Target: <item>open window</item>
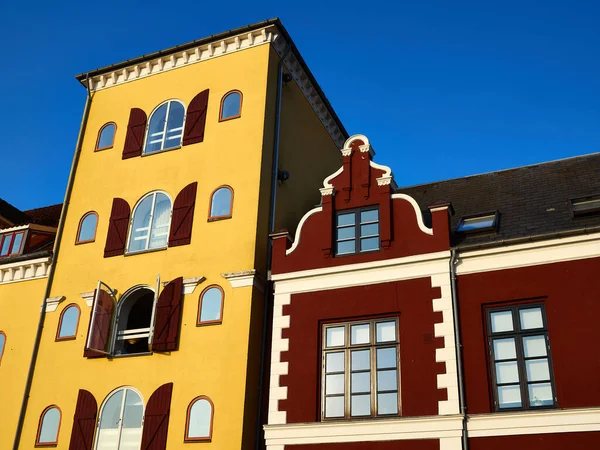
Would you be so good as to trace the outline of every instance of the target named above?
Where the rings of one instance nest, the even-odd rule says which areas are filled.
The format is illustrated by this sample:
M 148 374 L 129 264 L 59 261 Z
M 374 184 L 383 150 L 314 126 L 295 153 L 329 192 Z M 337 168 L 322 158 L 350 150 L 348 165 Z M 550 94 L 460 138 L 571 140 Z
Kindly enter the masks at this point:
M 583 217 L 600 214 L 600 195 L 591 196 L 575 199 L 571 199 L 570 202 L 571 211 L 574 218 Z
M 96 292 L 91 316 L 86 349 L 84 356 L 90 357 L 147 354 L 153 351 L 172 351 L 177 349 L 181 316 L 181 307 L 183 284 L 183 278 L 179 277 L 167 283 L 158 296 L 161 278 L 157 276 L 156 289 L 142 285 L 131 288 L 122 295 L 118 303 L 115 300 L 114 291 L 101 281 Z

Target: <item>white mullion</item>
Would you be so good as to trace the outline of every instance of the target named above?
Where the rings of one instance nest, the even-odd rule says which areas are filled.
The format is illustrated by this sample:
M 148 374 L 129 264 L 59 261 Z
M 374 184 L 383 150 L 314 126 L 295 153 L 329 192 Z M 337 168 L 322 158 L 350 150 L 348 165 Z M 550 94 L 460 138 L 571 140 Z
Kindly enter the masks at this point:
M 156 193 L 152 193 L 152 203 L 149 220 L 149 230 L 146 239 L 146 243 L 145 250 L 149 249 L 150 239 L 151 238 L 153 221 L 155 205 L 156 197 Z
M 118 430 L 118 440 L 117 444 L 119 448 L 121 444 L 121 442 L 122 426 L 123 422 L 125 403 L 128 389 L 124 389 L 123 392 L 123 396 L 119 421 Z
M 169 117 L 170 109 L 171 102 L 169 101 L 167 104 L 167 108 L 163 130 L 162 142 L 161 145 L 161 150 L 165 148 L 167 130 L 167 126 Z

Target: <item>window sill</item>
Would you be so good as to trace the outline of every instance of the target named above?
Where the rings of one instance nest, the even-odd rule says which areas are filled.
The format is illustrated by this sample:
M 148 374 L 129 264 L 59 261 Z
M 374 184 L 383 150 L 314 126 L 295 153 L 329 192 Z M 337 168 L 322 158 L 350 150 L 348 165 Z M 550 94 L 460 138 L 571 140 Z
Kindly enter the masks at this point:
M 138 353 L 128 354 L 124 354 L 114 355 L 109 358 L 113 359 L 118 359 L 132 357 L 146 356 L 150 356 L 153 355 L 153 352 L 149 351 L 149 352 Z
M 106 150 L 112 149 L 114 146 L 112 145 L 110 146 L 101 148 L 97 148 L 93 151 L 96 152 L 100 152 Z
M 147 153 L 143 153 L 142 152 L 141 157 L 145 157 L 150 156 L 157 154 L 168 152 L 182 148 L 182 145 L 178 145 L 180 146 L 172 147 L 165 149 L 154 151 Z
M 164 246 L 166 247 L 162 247 L 153 249 L 140 250 L 138 251 L 126 252 L 124 255 L 125 257 L 148 253 L 152 253 L 160 251 L 168 250 L 168 246 Z
M 67 336 L 65 337 L 57 337 L 55 338 L 55 342 L 69 341 L 76 340 L 76 336 Z
M 211 436 L 206 438 L 184 438 L 184 443 L 210 443 L 212 440 Z
M 379 248 L 377 249 L 364 251 L 351 253 L 335 254 L 334 257 L 337 258 L 341 258 L 351 256 L 363 255 L 368 254 L 379 252 L 383 249 Z
M 209 217 L 207 220 L 207 222 L 212 222 L 224 220 L 231 219 L 232 217 L 232 215 L 227 215 L 229 216 L 221 216 Z
M 211 321 L 197 322 L 196 325 L 198 327 L 215 325 L 219 325 L 222 324 L 222 320 L 214 320 L 216 321 Z
M 224 118 L 220 117 L 219 120 L 219 122 L 224 122 L 236 119 L 241 118 L 241 114 Z
M 90 240 L 76 241 L 75 244 L 76 245 L 91 243 L 95 242 L 95 238 Z

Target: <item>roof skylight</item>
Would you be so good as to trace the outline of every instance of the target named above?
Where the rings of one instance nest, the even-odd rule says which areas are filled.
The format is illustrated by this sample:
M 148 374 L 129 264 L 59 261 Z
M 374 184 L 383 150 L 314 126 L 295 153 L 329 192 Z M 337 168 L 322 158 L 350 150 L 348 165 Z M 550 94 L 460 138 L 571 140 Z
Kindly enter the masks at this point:
M 461 218 L 461 219 L 457 228 L 457 232 L 466 232 L 487 231 L 495 230 L 497 218 L 497 213 L 491 213 L 493 214 L 488 214 Z
M 595 196 L 593 197 L 589 197 L 571 200 L 571 207 L 574 218 L 575 217 L 592 214 L 600 212 L 600 196 Z

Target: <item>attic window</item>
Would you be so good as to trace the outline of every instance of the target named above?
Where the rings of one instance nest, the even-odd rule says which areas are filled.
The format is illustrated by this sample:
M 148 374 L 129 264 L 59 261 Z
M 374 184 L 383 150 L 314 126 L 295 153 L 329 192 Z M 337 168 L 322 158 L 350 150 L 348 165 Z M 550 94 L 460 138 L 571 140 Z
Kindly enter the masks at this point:
M 462 217 L 456 231 L 468 233 L 472 232 L 489 231 L 494 231 L 496 228 L 498 214 L 496 211 L 495 213 L 466 217 Z
M 25 232 L 21 231 L 22 232 L 8 233 L 0 236 L 0 257 L 10 256 L 20 254 L 22 250 L 22 245 L 24 240 L 24 236 Z
M 579 217 L 587 215 L 600 213 L 600 195 L 595 196 L 571 200 L 571 208 L 573 217 Z

